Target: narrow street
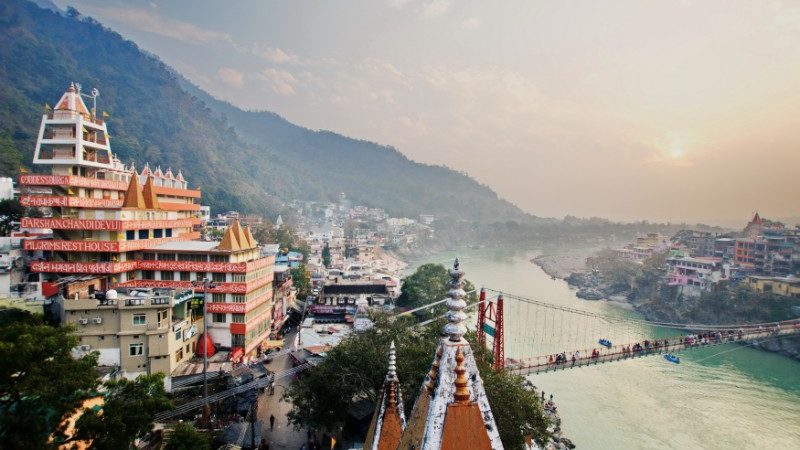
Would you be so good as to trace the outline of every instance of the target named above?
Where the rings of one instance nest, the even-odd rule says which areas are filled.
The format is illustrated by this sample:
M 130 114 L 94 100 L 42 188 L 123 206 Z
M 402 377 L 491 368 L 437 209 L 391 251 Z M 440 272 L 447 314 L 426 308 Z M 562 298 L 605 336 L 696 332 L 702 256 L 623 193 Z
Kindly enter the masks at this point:
M 291 408 L 291 404 L 279 401 L 285 389 L 294 381 L 291 377 L 277 381 L 274 395 L 270 395 L 268 388 L 264 393 L 259 395 L 258 404 L 258 417 L 264 425 L 262 434 L 269 444 L 269 450 L 298 450 L 307 440 L 307 429 L 296 430 L 288 423 L 287 414 Z M 292 357 L 288 354 L 277 357 L 264 366 L 271 372 L 278 372 L 292 368 Z M 295 332 L 286 334 L 284 348 L 292 347 L 294 340 Z M 272 414 L 275 418 L 274 427 L 270 429 L 269 419 Z

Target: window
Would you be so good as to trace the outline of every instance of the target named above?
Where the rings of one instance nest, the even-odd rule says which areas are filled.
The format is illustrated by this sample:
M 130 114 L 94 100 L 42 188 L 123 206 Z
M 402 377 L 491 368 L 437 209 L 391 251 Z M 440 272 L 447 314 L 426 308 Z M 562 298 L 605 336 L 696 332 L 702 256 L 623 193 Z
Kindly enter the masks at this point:
M 156 255 L 153 253 L 149 253 L 145 252 L 147 253 L 143 253 L 143 260 L 151 261 L 156 260 Z
M 156 238 L 162 238 L 163 234 L 163 230 L 161 229 L 154 229 L 153 232 L 153 237 Z
M 215 294 L 212 294 L 212 301 L 216 303 L 224 303 L 226 300 L 226 294 L 217 293 L 213 293 Z
M 134 314 L 133 317 L 133 325 L 145 325 L 146 323 L 146 315 L 144 314 Z
M 213 273 L 212 276 L 212 280 L 215 282 L 225 282 L 226 280 L 226 274 L 224 273 Z
M 168 227 L 165 231 L 166 237 L 172 237 L 172 232 L 173 230 L 169 228 Z
M 126 240 L 135 240 L 135 230 L 127 230 L 126 233 Z
M 174 272 L 170 271 L 161 271 L 161 280 L 166 280 L 170 281 L 174 280 Z
M 206 273 L 204 272 L 197 272 L 196 274 L 196 278 L 194 278 L 198 281 L 202 281 L 206 276 Z
M 201 254 L 186 253 L 182 253 L 177 255 L 179 261 L 186 261 L 203 262 L 207 261 L 205 255 Z
M 154 280 L 155 278 L 155 272 L 153 271 L 142 271 L 142 279 L 147 280 Z
M 246 274 L 242 274 L 238 273 L 232 275 L 232 281 L 235 282 L 245 282 L 246 280 Z
M 177 258 L 175 254 L 168 253 L 164 253 L 162 254 L 158 254 L 158 260 L 163 261 L 173 261 Z
M 141 239 L 148 239 L 149 235 L 149 230 L 139 230 L 138 233 L 138 238 Z
M 180 349 L 176 352 L 175 357 L 175 361 L 176 363 L 180 362 L 183 358 L 183 351 L 184 350 Z
M 235 294 L 233 295 L 232 296 L 232 301 L 235 303 L 245 303 L 246 301 L 246 297 L 245 295 L 241 295 Z
M 178 330 L 180 331 L 175 332 L 175 340 L 180 341 L 182 338 L 182 331 Z
M 243 314 L 233 314 L 231 315 L 232 319 L 232 323 L 245 323 L 245 315 Z
M 242 334 L 231 334 L 231 345 L 234 346 L 244 346 L 245 342 L 245 336 Z
M 190 278 L 191 272 L 180 272 L 180 280 L 183 281 L 190 281 Z
M 213 262 L 228 262 L 229 260 L 228 256 L 226 255 L 210 255 L 210 261 Z
M 139 356 L 143 355 L 143 344 L 141 343 L 133 343 L 135 344 L 130 344 L 129 349 L 129 356 Z
M 216 323 L 226 323 L 226 314 L 222 313 L 213 313 L 212 316 L 212 321 Z

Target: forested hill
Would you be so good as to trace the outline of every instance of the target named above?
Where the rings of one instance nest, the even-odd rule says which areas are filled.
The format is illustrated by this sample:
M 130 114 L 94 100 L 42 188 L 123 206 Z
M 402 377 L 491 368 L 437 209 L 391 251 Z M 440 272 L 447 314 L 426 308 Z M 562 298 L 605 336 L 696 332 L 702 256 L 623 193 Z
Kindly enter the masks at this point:
M 441 214 L 451 212 L 476 220 L 489 222 L 512 220 L 525 220 L 524 215 L 517 207 L 500 198 L 488 187 L 479 185 L 475 180 L 445 167 L 421 164 L 410 160 L 394 148 L 367 141 L 357 140 L 328 131 L 315 131 L 295 125 L 275 113 L 266 111 L 244 111 L 228 103 L 214 98 L 181 77 L 181 83 L 187 91 L 200 99 L 216 113 L 230 121 L 241 138 L 255 145 L 263 145 L 291 162 L 325 178 L 325 186 L 335 193 L 344 192 L 357 203 L 382 206 L 398 215 L 414 216 L 419 213 Z
M 44 103 L 54 104 L 72 81 L 81 82 L 85 89 L 99 88 L 99 109 L 108 111 L 112 150 L 124 161 L 148 162 L 182 169 L 192 185 L 203 188 L 203 201 L 217 211 L 232 209 L 271 215 L 280 208 L 281 202 L 294 199 L 331 200 L 344 191 L 354 202 L 386 208 L 392 215 L 411 216 L 426 212 L 455 219 L 482 221 L 526 220 L 529 216 L 470 178 L 446 168 L 415 163 L 391 148 L 325 131 L 312 131 L 292 124 L 270 112 L 245 112 L 215 99 L 187 83 L 168 66 L 91 18 L 46 10 L 24 0 L 4 0 L 0 6 L 0 176 L 15 176 L 21 164 L 29 167 Z

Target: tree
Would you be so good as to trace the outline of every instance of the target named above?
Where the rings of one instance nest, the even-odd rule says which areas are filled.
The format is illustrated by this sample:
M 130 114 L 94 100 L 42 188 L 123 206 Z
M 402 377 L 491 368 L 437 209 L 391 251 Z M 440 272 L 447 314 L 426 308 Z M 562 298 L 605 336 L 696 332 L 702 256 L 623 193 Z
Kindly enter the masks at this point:
M 71 351 L 80 342 L 70 328 L 50 326 L 39 316 L 15 309 L 0 309 L 0 400 L 0 441 L 5 448 L 46 448 L 49 435 L 56 429 L 61 418 L 75 410 L 98 387 L 95 370 L 97 358 L 95 353 L 78 359 L 72 358 Z
M 8 235 L 18 227 L 13 224 L 15 222 L 19 222 L 25 213 L 25 209 L 17 199 L 5 199 L 0 201 L 0 233 L 4 236 Z
M 327 353 L 326 358 L 312 371 L 291 385 L 282 398 L 291 402 L 292 408 L 288 414 L 289 422 L 298 427 L 305 426 L 321 430 L 340 430 L 345 427 L 348 414 L 358 403 L 365 401 L 376 404 L 385 379 L 389 344 L 394 340 L 397 350 L 397 368 L 406 415 L 410 414 L 421 384 L 431 365 L 439 338 L 442 321 L 423 327 L 412 327 L 415 322 L 412 318 L 399 318 L 393 321 L 384 315 L 376 315 L 374 327 L 363 332 L 350 334 L 337 346 Z M 540 444 L 546 440 L 548 422 L 543 413 L 540 399 L 525 389 L 523 378 L 504 371 L 496 372 L 491 368 L 491 354 L 475 345 L 474 334 L 468 336 L 476 355 L 478 366 L 503 444 L 507 449 L 522 449 L 525 435 L 533 436 Z M 344 428 L 352 434 L 358 431 Z
M 182 422 L 177 424 L 174 430 L 167 441 L 164 450 L 211 450 L 211 445 L 207 435 L 199 431 L 194 426 Z
M 322 251 L 322 257 L 323 263 L 326 268 L 330 266 L 331 262 L 331 252 L 328 243 L 326 243 L 325 246 Z
M 310 251 L 310 247 L 306 242 L 299 238 L 294 228 L 288 225 L 284 225 L 279 228 L 275 227 L 270 224 L 263 224 L 253 227 L 252 231 L 255 239 L 260 243 L 267 243 L 278 244 L 280 249 L 285 249 L 288 251 L 300 252 L 306 259 Z
M 0 134 L 0 176 L 11 176 L 17 174 L 22 166 L 23 159 L 22 154 L 14 143 L 10 133 L 6 131 L 6 132 Z
M 135 439 L 142 437 L 153 428 L 153 414 L 173 407 L 164 390 L 164 375 L 159 373 L 151 375 L 141 375 L 132 381 L 125 379 L 109 381 L 105 385 L 106 390 L 102 412 L 87 410 L 76 422 L 77 433 L 69 440 L 92 440 L 92 449 L 103 450 L 128 449 Z
M 348 335 L 340 344 L 329 351 L 320 365 L 291 385 L 284 395 L 284 399 L 291 401 L 293 406 L 288 415 L 289 421 L 297 427 L 306 426 L 316 429 L 333 431 L 343 429 L 350 409 L 361 401 L 376 402 L 386 375 L 389 345 L 393 340 L 398 351 L 397 371 L 402 391 L 408 395 L 403 398 L 407 413 L 411 410 L 417 392 L 431 363 L 439 337 L 438 327 L 410 328 L 416 322 L 411 318 L 402 318 L 391 322 L 386 316 L 380 315 L 374 318 L 375 324 L 371 329 Z
M 502 370 L 496 371 L 491 368 L 492 354 L 484 347 L 479 346 L 474 340 L 475 336 L 473 332 L 467 336 L 475 350 L 475 355 L 479 370 L 498 430 L 505 449 L 512 450 L 526 450 L 525 441 L 526 436 L 531 436 L 540 446 L 544 446 L 549 437 L 548 428 L 549 422 L 544 413 L 541 399 L 525 387 L 525 381 L 524 377 Z
M 451 278 L 446 268 L 442 264 L 429 263 L 421 266 L 412 274 L 402 280 L 401 294 L 397 301 L 398 306 L 413 308 L 421 306 L 445 299 L 450 288 Z M 443 304 L 430 310 L 425 315 L 438 315 L 444 312 L 446 308 Z M 464 290 L 468 292 L 475 290 L 474 285 L 467 280 Z M 475 301 L 478 297 L 473 293 L 468 296 L 468 301 Z
M 297 290 L 297 297 L 304 300 L 311 292 L 311 286 L 310 276 L 304 263 L 302 263 L 297 267 L 289 270 L 293 280 L 293 285 Z

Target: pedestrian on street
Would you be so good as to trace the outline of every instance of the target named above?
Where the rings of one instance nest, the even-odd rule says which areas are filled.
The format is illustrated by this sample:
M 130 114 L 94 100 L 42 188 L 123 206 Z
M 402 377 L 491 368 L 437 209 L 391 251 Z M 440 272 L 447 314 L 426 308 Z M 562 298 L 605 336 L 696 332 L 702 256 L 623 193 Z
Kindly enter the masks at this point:
M 270 425 L 270 429 L 272 430 L 274 426 L 275 419 L 274 415 L 271 414 L 269 418 Z

